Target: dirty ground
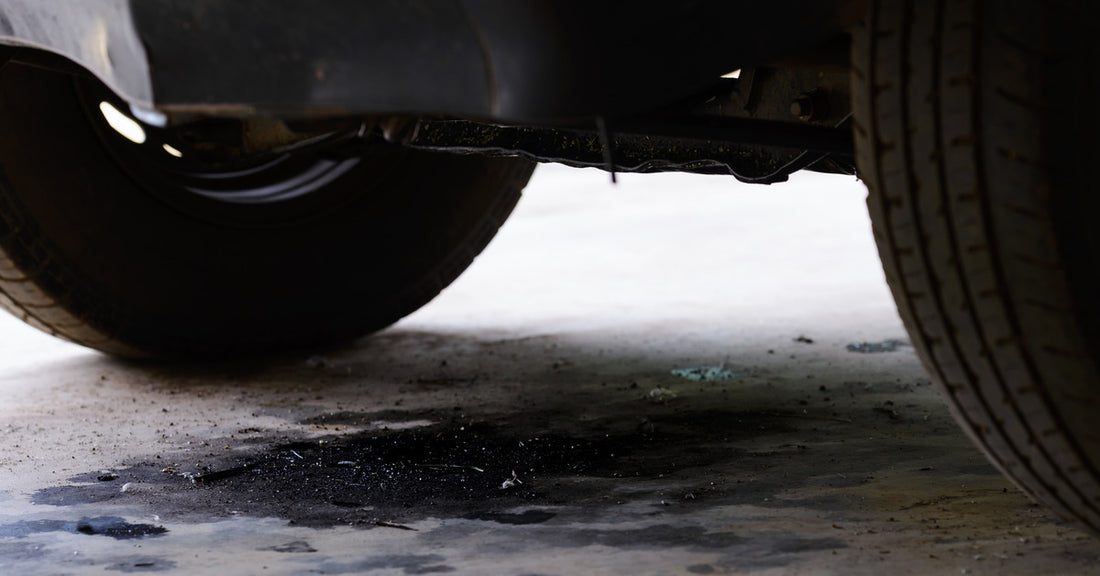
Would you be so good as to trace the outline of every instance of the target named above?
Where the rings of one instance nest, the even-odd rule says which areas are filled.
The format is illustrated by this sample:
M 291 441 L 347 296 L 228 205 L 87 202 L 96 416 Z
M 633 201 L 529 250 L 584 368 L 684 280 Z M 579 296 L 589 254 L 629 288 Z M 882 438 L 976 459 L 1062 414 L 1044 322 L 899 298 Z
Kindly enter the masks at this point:
M 388 330 L 343 347 L 233 363 L 194 366 L 123 363 L 49 339 L 3 318 L 0 359 L 0 574 L 209 573 L 236 574 L 1100 574 L 1100 542 L 1037 508 L 984 460 L 952 422 L 907 343 L 881 276 L 862 203 L 865 191 L 851 179 L 802 174 L 783 187 L 745 187 L 728 178 L 625 175 L 611 188 L 604 173 L 542 166 L 512 220 L 472 269 L 431 305 Z

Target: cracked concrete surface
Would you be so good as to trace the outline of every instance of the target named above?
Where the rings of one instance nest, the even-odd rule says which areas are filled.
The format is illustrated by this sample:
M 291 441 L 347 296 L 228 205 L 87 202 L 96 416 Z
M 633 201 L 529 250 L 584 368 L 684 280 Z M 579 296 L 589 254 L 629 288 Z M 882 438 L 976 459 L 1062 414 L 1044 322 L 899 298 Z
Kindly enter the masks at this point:
M 542 166 L 510 223 L 468 273 L 430 305 L 390 329 L 343 347 L 212 366 L 123 363 L 46 337 L 4 317 L 0 408 L 0 574 L 203 573 L 266 574 L 1099 574 L 1100 543 L 1035 506 L 992 468 L 954 425 L 908 345 L 870 354 L 848 352 L 848 344 L 906 340 L 878 266 L 863 203 L 865 190 L 850 178 L 802 174 L 780 187 L 747 187 L 729 178 L 624 174 L 615 188 L 601 172 Z

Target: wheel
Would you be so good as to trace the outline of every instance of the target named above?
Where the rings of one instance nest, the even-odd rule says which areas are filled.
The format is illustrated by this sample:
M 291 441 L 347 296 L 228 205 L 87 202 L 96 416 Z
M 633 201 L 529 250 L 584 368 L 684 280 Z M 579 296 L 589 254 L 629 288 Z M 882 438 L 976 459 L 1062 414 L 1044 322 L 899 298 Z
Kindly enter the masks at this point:
M 852 82 L 858 164 L 870 191 L 868 204 L 886 276 L 915 347 L 960 424 L 995 463 L 1028 494 L 1100 534 L 1100 369 L 1100 273 L 1096 268 L 1100 239 L 1093 222 L 1100 214 L 1100 200 L 1090 171 L 1097 152 L 1096 130 L 1100 128 L 1096 67 L 1100 50 L 1095 2 L 876 0 L 870 16 L 854 33 Z
M 11 62 L 0 75 L 0 304 L 33 326 L 66 339 L 110 353 L 129 356 L 188 357 L 251 354 L 339 342 L 385 327 L 427 302 L 466 268 L 509 214 L 534 167 L 520 159 L 448 155 L 408 150 L 378 141 L 363 143 L 354 155 L 335 155 L 321 148 L 218 161 L 192 158 L 191 152 L 210 151 L 206 144 L 168 146 L 149 125 L 139 144 L 109 121 L 125 105 L 113 105 L 101 85 Z

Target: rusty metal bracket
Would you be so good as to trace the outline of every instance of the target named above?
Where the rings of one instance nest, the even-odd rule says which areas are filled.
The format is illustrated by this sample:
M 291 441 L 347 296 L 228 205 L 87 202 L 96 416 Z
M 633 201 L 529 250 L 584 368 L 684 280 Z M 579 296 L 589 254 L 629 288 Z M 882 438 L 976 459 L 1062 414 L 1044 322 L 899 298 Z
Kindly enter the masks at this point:
M 519 156 L 542 162 L 555 162 L 573 166 L 612 169 L 619 172 L 656 172 L 671 171 L 733 175 L 743 180 L 764 183 L 783 181 L 790 174 L 782 170 L 805 154 L 807 147 L 815 152 L 820 161 L 835 155 L 840 161 L 835 166 L 821 166 L 826 171 L 849 172 L 838 167 L 850 164 L 852 145 L 850 132 L 843 128 L 831 129 L 795 124 L 781 126 L 777 123 L 726 118 L 682 119 L 639 119 L 610 125 L 610 144 L 614 151 L 612 167 L 608 167 L 604 142 L 598 130 L 496 125 L 460 120 L 426 120 L 420 124 L 416 137 L 407 144 L 412 147 L 456 153 Z

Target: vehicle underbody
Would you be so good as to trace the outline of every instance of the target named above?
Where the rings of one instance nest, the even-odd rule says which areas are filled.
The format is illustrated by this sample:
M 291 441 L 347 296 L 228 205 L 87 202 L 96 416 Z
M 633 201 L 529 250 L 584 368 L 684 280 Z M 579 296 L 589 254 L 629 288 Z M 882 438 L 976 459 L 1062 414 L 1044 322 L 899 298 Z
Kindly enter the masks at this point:
M 37 2 L 16 2 L 5 15 L 8 29 L 30 47 L 9 47 L 6 59 L 97 78 L 137 113 L 174 129 L 193 130 L 195 120 L 227 119 L 207 136 L 223 148 L 227 137 L 251 152 L 322 142 L 346 146 L 370 131 L 407 146 L 466 153 L 517 154 L 528 158 L 624 172 L 682 171 L 731 174 L 750 182 L 773 183 L 800 169 L 854 173 L 850 120 L 847 28 L 865 2 L 842 1 L 807 3 L 701 2 L 652 10 L 612 3 L 514 2 L 397 3 L 371 7 L 338 1 L 272 8 L 267 2 L 119 2 L 96 0 L 85 11 L 61 12 L 61 18 L 46 18 L 52 8 Z M 748 25 L 793 13 L 801 16 L 779 31 Z M 76 37 L 96 40 L 100 46 L 61 41 Z M 703 12 L 714 24 L 700 29 L 696 17 Z M 258 132 L 269 136 L 265 141 L 238 142 Z M 331 38 L 356 38 L 355 42 L 331 42 Z

